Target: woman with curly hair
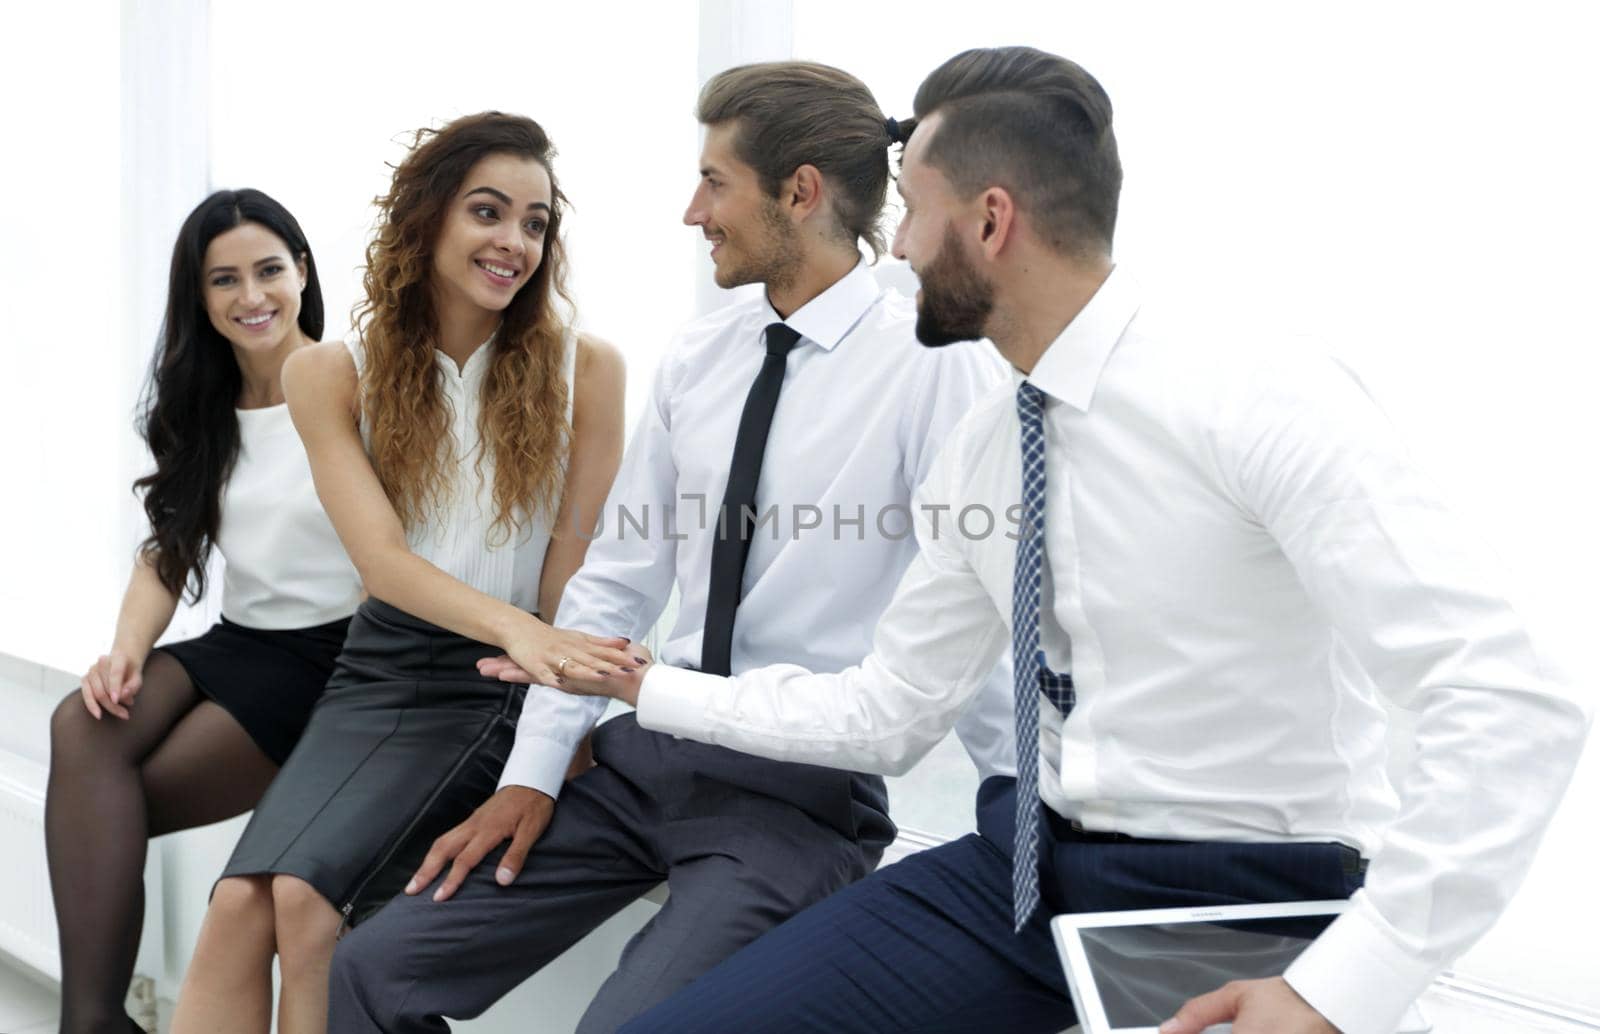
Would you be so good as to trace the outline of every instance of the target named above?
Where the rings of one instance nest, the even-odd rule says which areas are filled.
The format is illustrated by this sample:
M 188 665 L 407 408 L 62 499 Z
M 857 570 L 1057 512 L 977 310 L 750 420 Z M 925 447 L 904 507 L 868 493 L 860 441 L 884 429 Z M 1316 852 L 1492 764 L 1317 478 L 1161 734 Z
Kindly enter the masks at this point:
M 46 810 L 46 843 L 62 960 L 61 1030 L 66 1034 L 139 1030 L 123 1009 L 137 954 L 144 906 L 142 877 L 148 838 L 219 821 L 251 809 L 294 746 L 331 672 L 361 590 L 354 570 L 316 496 L 307 460 L 284 403 L 280 374 L 288 358 L 316 341 L 323 329 L 323 303 L 313 255 L 295 218 L 270 196 L 249 189 L 213 193 L 189 214 L 174 245 L 166 310 L 139 425 L 155 461 L 154 471 L 136 482 L 151 529 L 137 555 L 111 644 L 53 716 Z M 206 593 L 208 560 L 213 547 L 225 557 L 220 622 L 198 638 L 156 647 L 186 589 L 197 600 Z
M 504 652 L 546 681 L 580 671 L 599 673 L 632 663 L 624 642 L 551 629 L 537 615 L 553 615 L 565 583 L 579 565 L 622 453 L 623 363 L 613 347 L 571 330 L 556 307 L 566 299 L 560 223 L 565 202 L 552 171 L 553 148 L 540 126 L 526 118 L 488 111 L 418 135 L 379 204 L 355 338 L 309 347 L 284 369 L 290 410 L 306 448 L 320 497 L 371 595 L 358 610 L 331 680 L 296 751 L 263 798 L 214 892 L 172 1025 L 175 1032 L 266 1031 L 271 1018 L 270 963 L 275 950 L 282 979 L 277 1029 L 297 1034 L 325 1029 L 328 968 L 337 932 L 387 901 L 415 869 L 428 845 L 491 794 L 513 740 L 524 688 L 478 675 L 475 661 Z

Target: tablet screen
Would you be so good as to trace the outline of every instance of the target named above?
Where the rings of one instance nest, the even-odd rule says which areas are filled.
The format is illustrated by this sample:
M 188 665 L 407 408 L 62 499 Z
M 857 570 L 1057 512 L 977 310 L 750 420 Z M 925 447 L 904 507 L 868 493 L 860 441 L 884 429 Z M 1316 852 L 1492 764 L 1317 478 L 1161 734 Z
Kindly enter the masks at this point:
M 1332 914 L 1286 918 L 1238 919 L 1081 928 L 1078 932 L 1093 982 L 1111 1027 L 1153 1027 L 1170 1018 L 1191 998 L 1213 991 L 1230 981 L 1280 976 L 1299 953 L 1335 919 Z

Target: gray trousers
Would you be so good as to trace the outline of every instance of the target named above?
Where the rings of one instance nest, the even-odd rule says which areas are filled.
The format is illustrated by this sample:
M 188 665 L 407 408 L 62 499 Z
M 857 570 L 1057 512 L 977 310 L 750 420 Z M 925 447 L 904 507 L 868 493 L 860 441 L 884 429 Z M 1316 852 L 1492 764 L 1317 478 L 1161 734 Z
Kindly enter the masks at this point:
M 444 1018 L 468 1019 L 477 1016 L 616 912 L 665 880 L 669 901 L 630 942 L 577 1027 L 579 1034 L 606 1034 L 678 990 L 777 924 L 872 870 L 887 840 L 852 838 L 785 801 L 712 779 L 691 762 L 696 746 L 641 730 L 630 716 L 603 725 L 595 737 L 596 767 L 566 785 L 549 826 L 513 885 L 501 888 L 492 878 L 503 847 L 492 851 L 448 902 L 434 903 L 428 893 L 398 897 L 340 941 L 333 963 L 329 1020 L 330 1034 L 385 1031 L 401 1034 L 448 1031 Z

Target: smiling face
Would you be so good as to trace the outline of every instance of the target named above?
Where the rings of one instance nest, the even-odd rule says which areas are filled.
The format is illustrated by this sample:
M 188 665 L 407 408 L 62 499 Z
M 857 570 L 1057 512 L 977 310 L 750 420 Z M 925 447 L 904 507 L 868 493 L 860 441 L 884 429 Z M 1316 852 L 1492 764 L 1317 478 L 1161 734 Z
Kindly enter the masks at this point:
M 253 351 L 270 351 L 281 346 L 290 335 L 297 335 L 302 293 L 306 285 L 306 269 L 303 256 L 294 256 L 281 238 L 258 223 L 244 222 L 216 236 L 207 247 L 202 266 L 202 294 L 207 314 L 214 328 L 238 349 Z
M 778 201 L 763 190 L 756 170 L 735 156 L 737 123 L 729 122 L 708 126 L 701 158 L 701 180 L 683 217 L 685 224 L 699 227 L 711 246 L 716 283 L 725 289 L 758 282 L 778 289 L 793 281 L 802 262 L 798 231 L 785 214 Z
M 981 338 L 994 307 L 994 288 L 972 261 L 959 229 L 963 221 L 972 217 L 944 174 L 925 160 L 928 145 L 938 128 L 937 112 L 919 126 L 906 147 L 898 187 L 903 203 L 903 216 L 893 243 L 892 254 L 906 261 L 919 278 L 916 335 L 924 345 L 937 346 Z
M 549 174 L 537 160 L 512 154 L 491 154 L 472 166 L 446 210 L 433 251 L 433 284 L 442 312 L 459 310 L 463 304 L 481 313 L 501 314 L 536 271 L 542 260 L 552 208 L 552 192 Z

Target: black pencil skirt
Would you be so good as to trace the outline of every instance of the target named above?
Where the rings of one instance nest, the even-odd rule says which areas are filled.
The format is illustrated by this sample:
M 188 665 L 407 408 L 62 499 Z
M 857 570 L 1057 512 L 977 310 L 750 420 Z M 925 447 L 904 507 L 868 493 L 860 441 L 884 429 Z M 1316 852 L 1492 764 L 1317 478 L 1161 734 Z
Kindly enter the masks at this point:
M 351 619 L 347 618 L 305 629 L 263 630 L 243 626 L 224 618 L 200 637 L 156 648 L 176 658 L 200 692 L 227 711 L 270 759 L 282 766 L 296 745 L 335 667 Z
M 354 923 L 378 908 L 403 887 L 436 837 L 462 821 L 494 791 L 512 745 L 526 687 L 479 676 L 474 662 L 503 652 L 498 647 L 466 639 L 371 598 L 358 609 L 332 675 L 295 750 L 258 805 L 222 876 L 285 874 L 304 879 Z

